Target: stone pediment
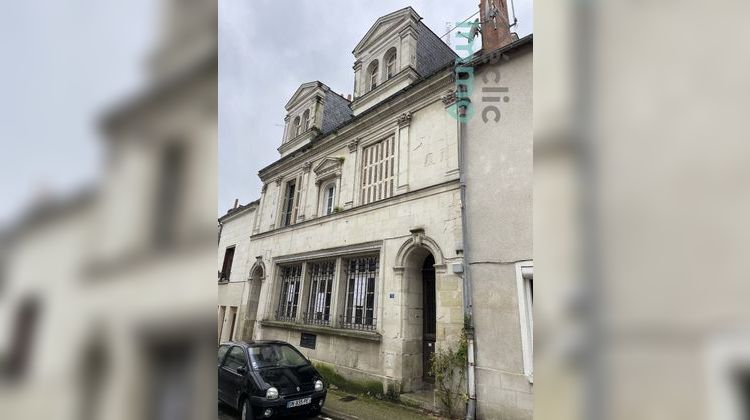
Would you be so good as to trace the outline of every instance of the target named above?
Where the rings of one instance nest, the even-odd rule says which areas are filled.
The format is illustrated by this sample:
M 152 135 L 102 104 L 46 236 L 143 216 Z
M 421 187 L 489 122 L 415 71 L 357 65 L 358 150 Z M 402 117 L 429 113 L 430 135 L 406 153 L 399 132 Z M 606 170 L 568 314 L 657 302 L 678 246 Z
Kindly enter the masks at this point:
M 338 157 L 327 157 L 312 169 L 315 174 L 317 181 L 325 180 L 334 177 L 341 175 L 341 168 L 344 158 Z
M 323 86 L 322 82 L 314 81 L 312 82 L 304 83 L 298 88 L 290 99 L 285 106 L 286 110 L 290 110 L 296 106 L 301 100 L 301 99 L 305 98 L 315 90 Z
M 388 35 L 393 33 L 395 29 L 401 27 L 403 23 L 411 19 L 417 22 L 423 19 L 411 7 L 407 7 L 379 18 L 373 25 L 353 50 L 353 55 L 358 56 L 361 51 L 370 45 L 378 42 L 384 35 Z

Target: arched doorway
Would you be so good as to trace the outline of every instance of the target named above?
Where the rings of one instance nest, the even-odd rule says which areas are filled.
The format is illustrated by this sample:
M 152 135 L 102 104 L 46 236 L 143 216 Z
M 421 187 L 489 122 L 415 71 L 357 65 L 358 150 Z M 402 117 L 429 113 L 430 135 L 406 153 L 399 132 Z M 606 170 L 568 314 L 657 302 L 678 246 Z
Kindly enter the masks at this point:
M 423 368 L 422 379 L 425 383 L 434 384 L 434 376 L 431 372 L 431 358 L 435 351 L 436 333 L 436 313 L 435 266 L 435 260 L 432 254 L 428 254 L 424 259 L 422 267 L 422 297 L 423 319 L 422 340 L 423 344 L 422 357 L 423 357 L 422 364 Z
M 436 293 L 435 258 L 431 252 L 425 247 L 420 246 L 413 249 L 405 259 L 403 284 L 405 293 L 404 306 L 406 317 L 404 325 L 404 391 L 413 391 L 425 388 L 429 389 L 434 382 L 434 378 L 430 371 L 430 361 L 435 349 L 436 335 Z
M 262 284 L 265 273 L 264 266 L 258 265 L 252 269 L 248 284 L 249 288 L 245 320 L 245 329 L 243 335 L 243 339 L 248 340 L 253 340 L 253 336 L 255 324 L 257 317 L 258 306 Z

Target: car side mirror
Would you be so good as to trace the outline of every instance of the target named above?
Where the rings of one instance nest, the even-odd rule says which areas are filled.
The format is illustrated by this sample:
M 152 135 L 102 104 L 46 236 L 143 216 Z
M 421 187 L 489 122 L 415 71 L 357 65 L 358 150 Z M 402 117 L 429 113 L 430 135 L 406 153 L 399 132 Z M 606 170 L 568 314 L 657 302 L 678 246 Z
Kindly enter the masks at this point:
M 239 367 L 238 367 L 236 371 L 237 373 L 243 375 L 247 373 L 247 368 L 243 366 Z

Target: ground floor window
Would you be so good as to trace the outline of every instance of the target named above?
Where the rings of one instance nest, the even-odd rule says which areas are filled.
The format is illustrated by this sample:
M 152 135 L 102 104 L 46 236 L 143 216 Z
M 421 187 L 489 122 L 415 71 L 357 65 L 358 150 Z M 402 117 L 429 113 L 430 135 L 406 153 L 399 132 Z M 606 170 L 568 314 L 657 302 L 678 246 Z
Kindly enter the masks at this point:
M 379 271 L 379 255 L 366 256 L 345 256 L 321 260 L 315 260 L 288 265 L 279 265 L 279 299 L 274 318 L 279 321 L 302 323 L 350 329 L 376 330 L 376 309 L 377 301 L 376 294 Z
M 346 303 L 341 325 L 346 328 L 363 329 L 374 329 L 376 322 L 374 309 L 375 297 L 375 283 L 378 276 L 379 261 L 377 256 L 353 258 L 347 261 L 346 278 L 347 284 L 346 299 Z
M 282 320 L 287 320 L 291 321 L 296 319 L 298 306 L 302 269 L 302 264 L 286 266 L 281 267 L 281 284 L 280 297 L 277 314 L 277 319 Z
M 332 290 L 335 274 L 336 260 L 308 263 L 309 270 L 310 284 L 309 295 L 307 309 L 305 316 L 305 323 L 329 325 L 330 321 L 331 301 Z

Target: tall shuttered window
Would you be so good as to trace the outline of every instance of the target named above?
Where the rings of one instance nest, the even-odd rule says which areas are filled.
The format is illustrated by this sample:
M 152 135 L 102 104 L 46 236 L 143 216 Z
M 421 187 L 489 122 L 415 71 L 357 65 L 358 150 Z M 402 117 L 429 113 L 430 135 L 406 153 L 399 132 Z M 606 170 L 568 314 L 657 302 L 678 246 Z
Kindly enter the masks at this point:
M 371 330 L 376 328 L 375 307 L 375 290 L 379 267 L 379 256 L 369 256 L 349 259 L 347 262 L 346 272 L 347 286 L 345 310 L 341 322 L 341 327 L 345 328 Z
M 310 283 L 309 296 L 307 311 L 304 318 L 306 323 L 312 324 L 329 325 L 330 321 L 331 299 L 336 263 L 334 260 L 320 262 L 308 263 Z
M 286 321 L 294 321 L 297 315 L 300 287 L 301 285 L 302 265 L 300 264 L 280 267 L 281 272 L 280 287 L 280 294 L 278 307 L 276 316 L 277 320 Z
M 367 147 L 363 149 L 362 172 L 362 177 L 361 204 L 367 204 L 393 196 L 395 173 L 395 168 L 394 137 L 392 136 L 387 139 Z

